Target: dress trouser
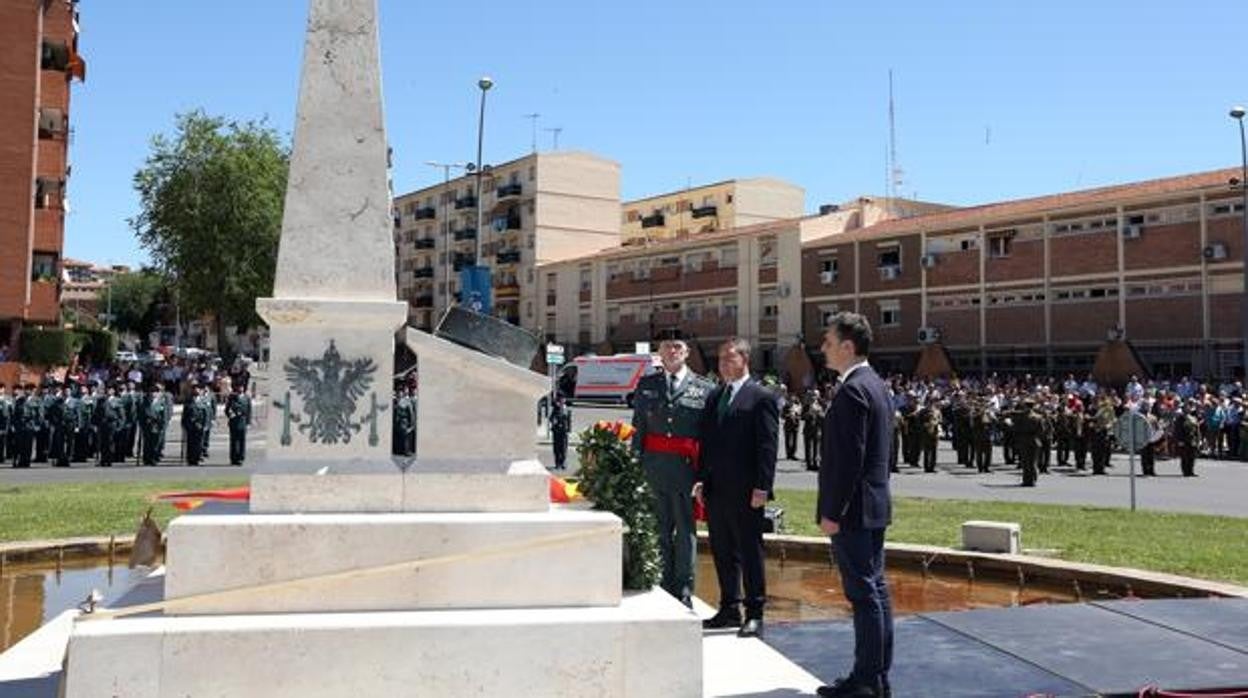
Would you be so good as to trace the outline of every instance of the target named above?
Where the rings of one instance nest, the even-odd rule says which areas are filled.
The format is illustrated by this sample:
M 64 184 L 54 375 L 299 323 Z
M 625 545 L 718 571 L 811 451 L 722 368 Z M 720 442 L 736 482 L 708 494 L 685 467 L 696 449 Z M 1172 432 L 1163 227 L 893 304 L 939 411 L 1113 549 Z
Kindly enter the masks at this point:
M 711 492 L 707 498 L 708 534 L 720 590 L 720 609 L 734 610 L 743 602 L 746 618 L 762 618 L 766 595 L 762 533 L 765 517 L 763 508 L 750 508 L 749 503 L 751 492 Z M 741 595 L 743 582 L 745 596 Z
M 844 592 L 852 607 L 855 638 L 855 660 L 851 676 L 859 682 L 874 686 L 876 681 L 887 682 L 887 675 L 891 667 L 893 648 L 893 622 L 890 597 L 884 569 L 884 548 L 885 528 L 871 529 L 843 529 L 831 537 L 834 554 L 840 573 Z

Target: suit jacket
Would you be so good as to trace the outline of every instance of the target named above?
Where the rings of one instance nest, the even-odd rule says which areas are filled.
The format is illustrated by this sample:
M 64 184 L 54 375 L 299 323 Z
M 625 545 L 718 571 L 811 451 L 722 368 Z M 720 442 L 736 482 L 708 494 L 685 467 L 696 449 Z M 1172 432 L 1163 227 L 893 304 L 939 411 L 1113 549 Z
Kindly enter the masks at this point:
M 839 387 L 826 413 L 823 433 L 816 518 L 825 517 L 848 529 L 884 528 L 891 523 L 891 501 L 889 489 L 890 452 L 894 426 L 893 411 L 885 383 L 868 364 L 853 371 Z
M 778 396 L 751 379 L 747 381 L 733 399 L 722 421 L 718 415 L 718 406 L 722 393 L 730 387 L 726 384 L 719 386 L 711 393 L 703 413 L 701 464 L 698 475 L 708 499 L 715 503 L 740 502 L 741 506 L 748 506 L 753 489 L 767 491 L 769 500 L 772 496 L 778 445 L 779 409 Z

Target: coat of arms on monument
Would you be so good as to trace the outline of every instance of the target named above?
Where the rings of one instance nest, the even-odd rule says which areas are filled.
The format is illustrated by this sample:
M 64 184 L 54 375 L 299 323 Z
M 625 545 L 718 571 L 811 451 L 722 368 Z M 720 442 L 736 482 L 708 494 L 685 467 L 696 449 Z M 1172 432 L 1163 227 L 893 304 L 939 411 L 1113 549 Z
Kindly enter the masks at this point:
M 306 434 L 311 442 L 325 444 L 349 443 L 353 434 L 359 432 L 366 420 L 353 421 L 358 400 L 364 396 L 372 384 L 377 367 L 371 358 L 344 360 L 331 339 L 329 345 L 321 358 L 291 357 L 283 367 L 287 381 L 302 400 L 304 417 L 296 420 L 299 432 Z

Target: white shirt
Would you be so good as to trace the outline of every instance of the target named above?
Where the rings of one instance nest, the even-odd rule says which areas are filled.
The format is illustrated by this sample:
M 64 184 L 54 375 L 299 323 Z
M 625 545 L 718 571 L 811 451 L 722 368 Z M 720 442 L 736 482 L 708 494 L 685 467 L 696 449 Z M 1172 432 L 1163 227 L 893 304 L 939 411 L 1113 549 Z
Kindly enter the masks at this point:
M 683 383 L 688 373 L 688 369 L 687 366 L 682 366 L 678 372 L 674 374 L 668 372 L 664 369 L 665 380 L 668 386 L 670 387 L 672 383 L 672 377 L 674 376 L 676 380 L 676 385 L 678 386 Z
M 860 368 L 868 365 L 868 361 L 864 358 L 863 360 L 848 367 L 840 377 L 840 383 L 844 383 L 854 371 Z
M 749 374 L 747 371 L 742 377 L 728 384 L 729 388 L 729 405 L 732 401 L 739 392 L 741 388 L 749 379 Z

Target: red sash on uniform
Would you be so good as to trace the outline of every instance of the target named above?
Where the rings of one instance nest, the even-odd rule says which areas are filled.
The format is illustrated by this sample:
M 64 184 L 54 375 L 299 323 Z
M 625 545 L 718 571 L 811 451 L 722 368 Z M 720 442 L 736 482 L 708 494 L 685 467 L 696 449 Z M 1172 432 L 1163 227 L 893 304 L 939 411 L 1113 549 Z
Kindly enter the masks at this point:
M 671 454 L 691 458 L 691 466 L 696 470 L 699 464 L 700 450 L 700 442 L 696 439 L 689 437 L 675 437 L 658 434 L 646 434 L 642 446 L 644 452 Z M 706 514 L 703 504 L 695 498 L 693 502 L 693 512 L 695 521 L 706 521 Z

